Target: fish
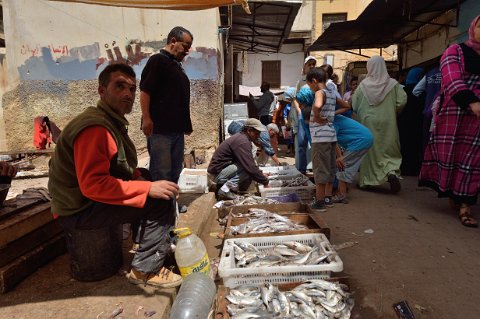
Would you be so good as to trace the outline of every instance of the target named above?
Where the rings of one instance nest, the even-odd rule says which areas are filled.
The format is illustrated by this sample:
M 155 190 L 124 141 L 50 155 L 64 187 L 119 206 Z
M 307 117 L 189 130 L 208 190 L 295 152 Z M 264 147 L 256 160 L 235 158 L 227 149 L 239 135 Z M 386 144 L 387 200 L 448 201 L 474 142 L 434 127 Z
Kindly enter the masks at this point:
M 280 313 L 282 309 L 281 306 L 281 305 L 278 299 L 273 299 L 272 301 L 273 309 L 276 314 Z
M 305 304 L 300 304 L 299 307 L 299 309 L 303 315 L 304 313 L 304 315 L 309 318 L 316 319 L 316 315 L 313 309 L 307 305 Z
M 307 229 L 307 227 L 303 225 L 297 223 L 284 216 L 266 211 L 262 210 L 263 211 L 255 211 L 255 213 L 251 213 L 247 216 L 251 216 L 248 221 L 239 225 L 234 226 L 230 226 L 230 231 L 233 235 L 240 234 L 250 234 L 271 232 L 274 233 L 289 231 L 294 230 L 300 230 Z
M 278 287 L 277 289 L 277 293 L 280 304 L 282 311 L 283 314 L 287 316 L 290 314 L 290 309 L 291 309 L 289 300 L 288 299 L 285 294 L 278 290 Z
M 289 248 L 294 250 L 302 254 L 304 254 L 312 250 L 312 247 L 303 244 L 299 242 L 293 241 L 292 241 L 283 242 L 283 244 Z
M 278 254 L 282 256 L 298 256 L 299 254 L 298 252 L 283 245 L 278 245 L 273 248 L 273 252 Z
M 311 250 L 311 251 L 306 254 L 301 258 L 297 260 L 293 260 L 293 263 L 296 264 L 305 264 L 308 259 L 313 252 L 318 248 L 316 246 L 315 248 Z
M 257 307 L 262 304 L 262 301 L 258 299 L 253 297 L 245 296 L 240 297 L 238 296 L 233 296 L 229 295 L 225 297 L 231 302 L 231 303 L 244 306 L 255 306 Z
M 273 297 L 273 291 L 268 289 L 269 284 L 266 284 L 260 288 L 262 300 L 267 308 L 268 309 L 272 307 L 268 304 L 272 301 Z
M 250 243 L 246 242 L 236 242 L 237 246 L 238 246 L 244 251 L 250 251 L 259 252 L 259 251 L 255 246 Z
M 297 291 L 293 290 L 292 292 L 293 296 L 297 297 L 305 303 L 310 304 L 312 303 L 312 298 L 310 297 L 302 291 Z
M 227 304 L 227 309 L 232 318 L 246 319 L 251 318 L 299 318 L 330 319 L 334 318 L 343 319 L 349 319 L 354 303 L 353 299 L 348 291 L 348 287 L 336 283 L 319 280 L 310 280 L 289 291 L 282 292 L 277 287 L 272 284 L 267 282 L 259 287 L 255 287 L 247 285 L 241 286 L 230 290 L 230 294 L 226 297 L 230 304 Z M 340 294 L 337 289 L 343 290 L 344 295 Z

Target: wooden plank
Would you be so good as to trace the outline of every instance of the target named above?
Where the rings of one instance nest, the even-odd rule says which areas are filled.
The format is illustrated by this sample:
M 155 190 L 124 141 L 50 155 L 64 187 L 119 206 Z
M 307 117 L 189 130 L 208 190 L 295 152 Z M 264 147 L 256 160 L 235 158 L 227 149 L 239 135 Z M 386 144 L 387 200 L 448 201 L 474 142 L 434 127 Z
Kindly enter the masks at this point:
M 36 205 L 26 210 L 0 222 L 0 247 L 4 246 L 8 243 L 13 241 L 50 222 L 53 218 L 51 211 L 51 204 L 49 202 Z
M 54 153 L 55 149 L 56 148 L 51 148 L 47 149 L 43 149 L 41 150 L 33 149 L 15 150 L 5 151 L 0 151 L 0 155 L 9 155 L 28 154 L 50 154 Z
M 24 255 L 16 259 L 0 269 L 0 293 L 5 293 L 11 290 L 25 278 L 36 271 L 40 267 L 44 265 L 56 257 L 62 254 L 66 251 L 66 245 L 63 235 L 57 235 L 57 236 Z
M 12 198 L 4 202 L 3 207 L 0 208 L 0 220 L 1 220 L 16 214 L 27 208 L 32 206 L 37 203 L 42 201 L 39 199 L 27 199 L 17 200 Z
M 44 243 L 53 237 L 64 231 L 60 224 L 57 220 L 52 220 L 45 225 L 8 244 L 0 249 L 0 267 L 4 266 L 13 260 L 28 252 L 32 250 L 39 245 Z

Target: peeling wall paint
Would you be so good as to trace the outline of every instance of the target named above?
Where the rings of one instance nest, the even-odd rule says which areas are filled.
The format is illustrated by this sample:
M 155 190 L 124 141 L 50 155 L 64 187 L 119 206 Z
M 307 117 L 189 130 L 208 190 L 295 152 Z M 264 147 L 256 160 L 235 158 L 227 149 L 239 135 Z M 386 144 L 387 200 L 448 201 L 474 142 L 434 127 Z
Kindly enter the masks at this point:
M 149 57 L 165 46 L 168 32 L 181 21 L 183 26 L 194 33 L 193 49 L 183 62 L 187 74 L 191 81 L 191 114 L 195 132 L 187 140 L 187 148 L 192 149 L 214 147 L 218 141 L 218 125 L 212 119 L 221 118 L 223 97 L 223 61 L 217 31 L 219 21 L 218 10 L 204 10 L 196 12 L 132 9 L 54 2 L 43 0 L 4 0 L 3 4 L 6 42 L 7 46 L 6 63 L 2 63 L 4 71 L 1 79 L 8 79 L 0 91 L 4 116 L 0 116 L 0 150 L 33 148 L 33 120 L 36 116 L 47 115 L 62 128 L 75 116 L 86 108 L 95 104 L 98 98 L 97 79 L 100 72 L 110 63 L 127 63 L 133 67 L 139 80 L 143 69 Z M 140 130 L 140 109 L 137 95 L 135 110 L 129 117 L 132 128 L 130 132 L 139 149 L 145 147 L 145 138 Z M 6 132 L 3 139 L 1 133 Z

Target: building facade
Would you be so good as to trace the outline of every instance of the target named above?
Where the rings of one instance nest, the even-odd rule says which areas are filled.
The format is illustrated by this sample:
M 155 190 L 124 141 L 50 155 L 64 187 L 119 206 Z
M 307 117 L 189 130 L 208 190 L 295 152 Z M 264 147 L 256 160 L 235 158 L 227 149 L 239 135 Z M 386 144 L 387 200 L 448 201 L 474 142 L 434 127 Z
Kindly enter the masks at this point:
M 332 23 L 342 22 L 356 19 L 364 10 L 369 5 L 372 0 L 331 0 L 329 1 L 322 1 L 316 2 L 315 11 L 315 16 L 313 30 L 313 35 L 315 41 Z M 348 64 L 355 61 L 366 61 L 370 57 L 374 55 L 382 55 L 386 61 L 393 61 L 397 60 L 397 50 L 396 46 L 391 46 L 382 50 L 374 49 L 352 50 L 349 52 L 334 50 L 309 52 L 317 58 L 317 65 L 330 64 L 339 78 L 339 83 L 343 82 L 343 74 Z

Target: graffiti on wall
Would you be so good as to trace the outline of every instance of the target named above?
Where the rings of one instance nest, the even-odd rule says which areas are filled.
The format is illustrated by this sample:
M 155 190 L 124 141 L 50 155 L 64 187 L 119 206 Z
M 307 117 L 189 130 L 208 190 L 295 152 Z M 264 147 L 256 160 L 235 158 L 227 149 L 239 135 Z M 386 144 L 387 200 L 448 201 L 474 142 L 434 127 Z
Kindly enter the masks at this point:
M 109 64 L 120 63 L 125 63 L 132 66 L 139 78 L 144 67 L 149 57 L 165 45 L 165 41 L 155 41 L 143 42 L 139 40 L 130 40 L 125 44 L 120 44 L 114 41 L 102 44 L 96 42 L 92 44 L 78 47 L 70 47 L 66 44 L 49 44 L 45 46 L 24 44 L 20 48 L 20 55 L 25 57 L 24 63 L 17 68 L 21 80 L 87 80 L 96 79 L 101 71 Z M 217 50 L 212 48 L 198 47 L 190 52 L 183 62 L 184 69 L 191 80 L 206 79 L 217 79 L 220 68 Z
M 97 63 L 97 69 L 101 65 L 107 62 L 108 64 L 123 63 L 127 64 L 132 66 L 141 64 L 142 60 L 147 58 L 156 52 L 151 48 L 144 46 L 142 42 L 138 40 L 131 40 L 125 47 L 126 54 L 123 54 L 120 48 L 114 40 L 111 44 L 105 42 L 104 46 L 107 57 L 99 57 Z

